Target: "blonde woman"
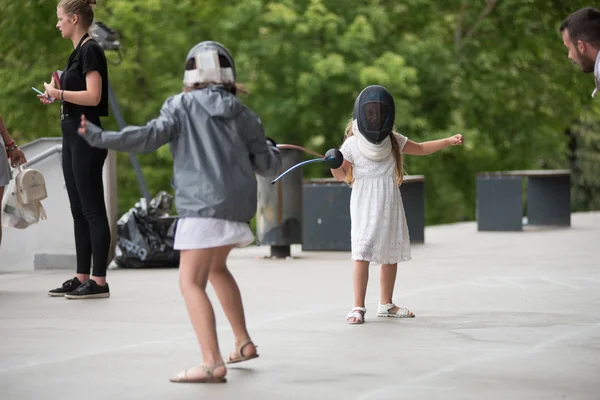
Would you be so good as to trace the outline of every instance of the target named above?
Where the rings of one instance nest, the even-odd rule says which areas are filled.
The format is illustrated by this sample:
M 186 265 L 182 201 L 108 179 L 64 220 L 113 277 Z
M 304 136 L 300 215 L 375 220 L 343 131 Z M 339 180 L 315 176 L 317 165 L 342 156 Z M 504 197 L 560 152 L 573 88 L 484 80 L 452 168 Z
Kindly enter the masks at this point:
M 108 116 L 108 79 L 107 64 L 103 49 L 88 33 L 94 19 L 94 10 L 95 0 L 61 0 L 57 7 L 57 27 L 61 33 L 62 37 L 71 41 L 74 49 L 58 82 L 44 83 L 45 93 L 38 96 L 43 104 L 61 103 L 62 163 L 64 177 L 74 223 L 74 230 L 76 253 L 76 276 L 63 283 L 61 287 L 49 291 L 48 296 L 74 299 L 107 298 L 111 295 L 106 278 L 110 241 L 110 232 L 104 197 L 102 169 L 107 155 L 107 150 L 94 148 L 79 136 L 77 132 L 81 115 L 85 114 L 94 123 L 101 126 L 100 117 Z

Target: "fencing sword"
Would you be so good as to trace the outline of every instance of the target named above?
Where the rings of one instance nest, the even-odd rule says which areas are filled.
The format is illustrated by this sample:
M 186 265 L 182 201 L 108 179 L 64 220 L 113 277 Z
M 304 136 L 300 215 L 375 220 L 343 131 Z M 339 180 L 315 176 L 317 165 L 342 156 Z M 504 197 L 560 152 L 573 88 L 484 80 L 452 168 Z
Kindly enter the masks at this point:
M 280 175 L 270 182 L 274 184 L 281 178 L 291 171 L 297 168 L 307 164 L 319 162 L 324 162 L 336 159 L 333 157 L 325 158 L 324 156 L 318 153 L 300 146 L 287 144 L 281 144 L 276 146 L 280 149 L 289 149 L 300 150 L 305 152 L 320 157 L 313 159 L 304 161 L 292 166 Z

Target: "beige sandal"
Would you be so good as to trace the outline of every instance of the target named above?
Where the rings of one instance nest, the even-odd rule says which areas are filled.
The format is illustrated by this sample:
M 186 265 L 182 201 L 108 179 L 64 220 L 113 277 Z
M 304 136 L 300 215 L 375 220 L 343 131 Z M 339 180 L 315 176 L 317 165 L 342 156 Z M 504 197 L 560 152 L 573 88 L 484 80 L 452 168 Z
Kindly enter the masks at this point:
M 219 367 L 223 367 L 226 365 L 222 362 L 210 367 L 203 365 L 200 366 L 203 370 L 206 376 L 193 378 L 188 377 L 188 369 L 185 370 L 179 373 L 175 376 L 170 379 L 171 382 L 180 383 L 224 383 L 228 380 L 224 377 L 214 377 L 214 370 Z
M 258 353 L 246 356 L 243 355 L 243 349 L 248 345 L 254 343 L 250 340 L 248 340 L 240 345 L 237 350 L 237 355 L 238 353 L 239 357 L 232 358 L 230 354 L 227 364 L 232 364 L 250 360 L 259 357 Z M 259 347 L 255 345 L 255 349 Z

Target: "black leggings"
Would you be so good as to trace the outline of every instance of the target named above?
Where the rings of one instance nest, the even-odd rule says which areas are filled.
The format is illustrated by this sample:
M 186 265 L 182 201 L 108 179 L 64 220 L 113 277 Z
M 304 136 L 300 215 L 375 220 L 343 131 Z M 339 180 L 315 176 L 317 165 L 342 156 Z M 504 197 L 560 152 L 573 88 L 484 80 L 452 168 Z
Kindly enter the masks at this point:
M 74 223 L 77 266 L 77 274 L 90 274 L 92 257 L 93 257 L 93 276 L 106 277 L 106 272 L 111 238 L 104 198 L 103 178 L 102 174 L 104 162 L 107 156 L 107 150 L 91 147 L 77 132 L 80 122 L 79 118 L 67 118 L 60 123 L 63 135 L 62 156 L 62 164 L 64 177 Z M 100 126 L 100 120 L 91 120 L 96 125 Z

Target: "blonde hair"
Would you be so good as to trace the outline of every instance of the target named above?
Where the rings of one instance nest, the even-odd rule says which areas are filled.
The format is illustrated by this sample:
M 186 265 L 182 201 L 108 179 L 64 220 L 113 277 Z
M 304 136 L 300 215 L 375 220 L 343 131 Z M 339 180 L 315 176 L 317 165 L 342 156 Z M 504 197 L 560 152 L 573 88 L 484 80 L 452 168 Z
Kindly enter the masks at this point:
M 80 19 L 82 25 L 86 31 L 91 27 L 94 21 L 94 11 L 93 6 L 96 5 L 96 0 L 60 0 L 57 7 L 62 8 L 65 13 L 71 15 L 78 15 Z
M 396 166 L 395 171 L 395 175 L 396 181 L 398 185 L 402 184 L 404 171 L 403 166 L 403 158 L 399 143 L 396 137 L 397 133 L 394 128 L 390 137 L 392 149 L 392 153 L 395 161 Z M 345 139 L 346 139 L 354 135 L 352 127 L 353 119 L 351 118 L 348 123 L 345 130 Z M 346 183 L 354 183 L 354 178 L 351 170 L 346 176 Z

